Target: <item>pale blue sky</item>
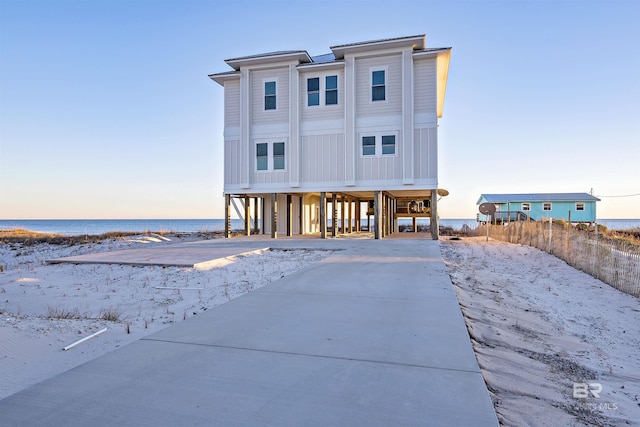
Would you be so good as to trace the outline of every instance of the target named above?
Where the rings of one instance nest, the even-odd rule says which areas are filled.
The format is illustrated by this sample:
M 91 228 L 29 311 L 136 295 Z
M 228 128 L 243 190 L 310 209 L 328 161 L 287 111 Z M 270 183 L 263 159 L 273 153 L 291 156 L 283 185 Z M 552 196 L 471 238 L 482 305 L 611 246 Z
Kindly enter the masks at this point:
M 440 218 L 474 218 L 480 193 L 537 192 L 589 192 L 592 187 L 596 196 L 640 194 L 640 3 L 636 1 L 424 1 L 302 1 L 74 0 L 19 1 L 0 0 L 0 219 L 75 218 L 221 218 L 223 210 L 222 185 L 222 88 L 207 78 L 207 74 L 230 70 L 223 59 L 277 50 L 306 49 L 312 56 L 330 52 L 329 46 L 381 38 L 426 34 L 428 47 L 453 47 L 444 113 L 439 130 L 439 185 L 452 193 L 440 202 Z M 604 198 L 598 205 L 598 218 L 640 218 L 640 197 Z

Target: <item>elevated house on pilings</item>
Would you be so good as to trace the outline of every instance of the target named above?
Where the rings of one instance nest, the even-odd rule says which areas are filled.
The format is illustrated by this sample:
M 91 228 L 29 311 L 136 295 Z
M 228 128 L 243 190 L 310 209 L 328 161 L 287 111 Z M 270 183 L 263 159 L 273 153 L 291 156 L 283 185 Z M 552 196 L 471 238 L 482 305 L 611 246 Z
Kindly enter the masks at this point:
M 451 48 L 426 48 L 425 35 L 420 35 L 332 46 L 330 54 L 312 57 L 305 50 L 273 52 L 225 60 L 233 70 L 208 76 L 224 88 L 224 188 L 228 237 L 231 205 L 235 205 L 244 219 L 246 233 L 259 228 L 258 232 L 272 235 L 318 234 L 323 237 L 339 232 L 346 233 L 360 230 L 360 218 L 368 214 L 370 227 L 377 239 L 397 230 L 397 218 L 430 217 L 432 237 L 438 238 L 437 215 L 438 180 L 437 143 L 438 118 L 442 117 Z

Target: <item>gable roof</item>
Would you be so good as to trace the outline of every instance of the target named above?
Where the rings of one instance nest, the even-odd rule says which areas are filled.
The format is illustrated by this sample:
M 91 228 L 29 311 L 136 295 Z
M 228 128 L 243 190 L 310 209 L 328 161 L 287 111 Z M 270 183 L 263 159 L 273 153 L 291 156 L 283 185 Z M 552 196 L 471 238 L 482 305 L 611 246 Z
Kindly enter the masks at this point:
M 529 202 L 559 202 L 563 201 L 568 202 L 584 202 L 599 201 L 601 200 L 587 193 L 526 193 L 524 194 L 481 194 L 481 195 L 476 204 L 480 204 L 483 200 L 489 203 Z

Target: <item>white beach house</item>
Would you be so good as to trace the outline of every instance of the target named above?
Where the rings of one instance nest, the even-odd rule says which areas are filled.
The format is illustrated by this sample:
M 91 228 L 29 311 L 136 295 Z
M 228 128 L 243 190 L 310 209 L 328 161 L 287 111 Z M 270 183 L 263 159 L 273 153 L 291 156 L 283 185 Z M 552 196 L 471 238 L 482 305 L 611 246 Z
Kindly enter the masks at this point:
M 437 211 L 438 181 L 437 134 L 438 118 L 442 117 L 451 48 L 426 48 L 425 35 L 418 35 L 333 46 L 330 54 L 312 57 L 305 51 L 281 51 L 229 59 L 225 61 L 233 70 L 208 76 L 224 88 L 224 188 L 227 224 L 231 204 L 238 206 L 248 234 L 252 228 L 273 236 L 318 233 L 323 238 L 330 233 L 359 231 L 361 215 L 366 214 L 372 216 L 371 229 L 378 239 L 396 230 L 398 217 L 430 217 L 433 237 L 437 238 Z

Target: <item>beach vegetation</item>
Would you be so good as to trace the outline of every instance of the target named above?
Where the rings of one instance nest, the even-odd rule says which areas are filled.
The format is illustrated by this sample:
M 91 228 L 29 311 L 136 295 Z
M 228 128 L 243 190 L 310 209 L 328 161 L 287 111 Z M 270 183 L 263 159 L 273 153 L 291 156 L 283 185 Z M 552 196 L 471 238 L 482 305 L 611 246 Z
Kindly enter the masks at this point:
M 46 307 L 46 317 L 50 319 L 83 319 L 87 316 L 81 314 L 78 308 L 73 308 L 69 309 L 59 305 L 58 306 L 48 305 Z

